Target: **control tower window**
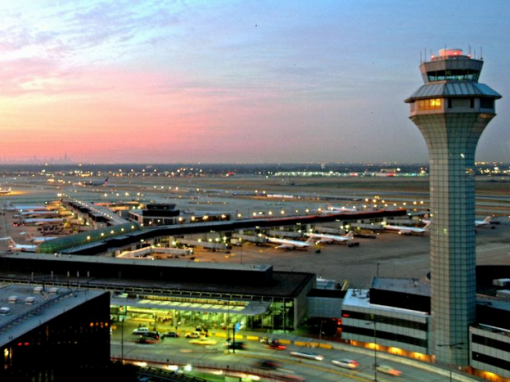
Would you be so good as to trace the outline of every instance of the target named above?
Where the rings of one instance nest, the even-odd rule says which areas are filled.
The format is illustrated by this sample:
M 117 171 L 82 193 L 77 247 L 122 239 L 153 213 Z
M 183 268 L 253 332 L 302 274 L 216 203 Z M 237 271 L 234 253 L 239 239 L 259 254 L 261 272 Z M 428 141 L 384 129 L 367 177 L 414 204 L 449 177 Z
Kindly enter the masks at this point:
M 440 109 L 442 104 L 442 100 L 439 98 L 435 99 L 419 100 L 418 103 L 418 110 L 431 110 Z
M 487 109 L 494 109 L 494 99 L 486 98 L 481 98 L 480 101 L 480 108 Z
M 428 79 L 430 82 L 439 81 L 451 80 L 458 81 L 466 80 L 471 81 L 478 81 L 479 71 L 475 71 L 468 69 L 459 69 L 455 70 L 438 71 L 428 72 Z

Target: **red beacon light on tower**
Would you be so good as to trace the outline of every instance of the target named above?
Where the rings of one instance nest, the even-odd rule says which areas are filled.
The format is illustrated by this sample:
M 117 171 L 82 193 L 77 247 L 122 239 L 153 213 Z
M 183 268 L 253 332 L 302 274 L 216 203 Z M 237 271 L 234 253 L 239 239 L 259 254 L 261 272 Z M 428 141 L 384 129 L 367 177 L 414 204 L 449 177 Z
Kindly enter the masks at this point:
M 462 56 L 462 49 L 454 48 L 450 48 L 448 49 L 443 49 L 439 50 L 439 54 L 441 58 L 454 57 Z

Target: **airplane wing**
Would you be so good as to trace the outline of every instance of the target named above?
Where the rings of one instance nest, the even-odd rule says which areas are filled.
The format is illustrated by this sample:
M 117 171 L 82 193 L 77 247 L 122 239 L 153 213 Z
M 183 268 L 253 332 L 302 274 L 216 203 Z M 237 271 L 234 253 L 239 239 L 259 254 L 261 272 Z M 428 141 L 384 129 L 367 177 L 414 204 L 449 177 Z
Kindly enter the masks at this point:
M 291 249 L 295 248 L 295 245 L 291 244 L 282 244 L 274 248 L 277 249 Z

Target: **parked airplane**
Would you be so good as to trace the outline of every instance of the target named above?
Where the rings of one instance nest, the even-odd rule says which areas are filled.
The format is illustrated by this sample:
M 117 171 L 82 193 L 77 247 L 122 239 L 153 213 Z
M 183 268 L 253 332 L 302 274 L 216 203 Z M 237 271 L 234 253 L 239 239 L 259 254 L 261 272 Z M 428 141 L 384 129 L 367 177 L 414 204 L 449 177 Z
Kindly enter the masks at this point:
M 314 244 L 329 243 L 344 243 L 349 241 L 353 241 L 354 234 L 352 231 L 350 232 L 344 236 L 336 235 L 325 234 L 315 233 L 306 233 L 305 235 L 311 238 L 316 239 L 320 239 Z
M 60 212 L 56 211 L 23 211 L 16 215 L 13 216 L 16 217 L 23 217 L 21 218 L 27 217 L 31 217 L 50 216 L 58 216 Z
M 484 220 L 475 220 L 475 227 L 483 226 L 487 225 L 491 225 L 490 224 L 492 218 L 491 216 L 487 216 Z
M 307 249 L 307 248 L 312 246 L 313 244 L 313 238 L 309 238 L 306 242 L 298 241 L 294 240 L 282 239 L 267 237 L 267 242 L 271 243 L 280 244 L 280 245 L 274 248 L 279 249 Z
M 32 234 L 25 232 L 21 232 L 20 234 L 25 236 L 27 240 L 27 241 L 31 242 L 35 244 L 39 244 L 46 241 L 52 240 L 58 238 L 56 237 L 45 236 L 41 237 L 36 237 L 32 236 Z
M 10 194 L 12 191 L 12 189 L 10 188 L 5 190 L 0 188 L 0 195 Z
M 28 219 L 23 219 L 21 223 L 21 224 L 28 225 L 37 225 L 56 224 L 62 224 L 65 220 L 61 218 L 30 218 Z
M 490 225 L 491 220 L 492 218 L 491 216 L 487 216 L 484 220 L 475 220 L 475 227 Z M 424 219 L 421 221 L 427 224 L 430 224 L 430 220 L 427 220 Z
M 29 252 L 36 252 L 37 245 L 24 245 L 15 243 L 13 239 L 10 237 L 3 237 L 5 238 L 0 238 L 0 240 L 4 241 L 4 240 L 8 241 L 10 250 L 14 251 Z
M 105 180 L 101 181 L 94 181 L 78 182 L 77 185 L 84 186 L 107 186 L 108 184 L 109 177 L 108 176 Z
M 3 209 L 6 211 L 21 211 L 19 212 L 26 211 L 46 211 L 47 207 L 44 205 L 14 205 L 10 202 L 5 204 L 4 205 Z
M 409 235 L 414 234 L 424 234 L 424 233 L 429 231 L 430 222 L 429 222 L 422 228 L 405 226 L 389 225 L 388 224 L 384 225 L 384 229 L 398 231 L 399 234 Z
M 359 212 L 357 208 L 355 207 L 348 207 L 342 206 L 344 207 L 339 207 L 331 206 L 330 204 L 326 204 L 326 208 L 319 208 L 318 211 L 321 214 L 338 214 L 355 212 Z

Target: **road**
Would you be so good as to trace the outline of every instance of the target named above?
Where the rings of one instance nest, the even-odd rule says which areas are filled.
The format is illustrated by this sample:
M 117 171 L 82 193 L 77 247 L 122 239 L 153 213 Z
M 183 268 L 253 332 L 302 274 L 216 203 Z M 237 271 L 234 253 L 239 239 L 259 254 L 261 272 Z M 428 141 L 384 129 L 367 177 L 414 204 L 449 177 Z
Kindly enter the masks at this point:
M 341 348 L 344 346 L 337 346 L 333 349 L 309 349 L 289 344 L 285 350 L 276 350 L 270 349 L 257 341 L 244 341 L 247 345 L 247 350 L 236 350 L 235 354 L 230 353 L 225 354 L 224 339 L 211 337 L 218 344 L 205 346 L 190 344 L 188 339 L 182 338 L 165 338 L 163 342 L 152 344 L 142 344 L 136 343 L 136 337 L 131 335 L 132 328 L 126 328 L 122 344 L 120 330 L 115 331 L 112 337 L 112 357 L 119 358 L 123 355 L 124 359 L 138 361 L 155 362 L 164 365 L 179 365 L 190 364 L 195 367 L 203 366 L 218 369 L 243 370 L 250 373 L 261 375 L 267 375 L 267 371 L 256 368 L 256 363 L 262 360 L 271 360 L 282 364 L 278 373 L 294 376 L 299 376 L 308 381 L 320 382 L 327 381 L 374 381 L 374 372 L 372 368 L 374 360 L 372 351 L 359 353 L 360 349 L 354 348 L 352 352 Z M 400 379 L 409 382 L 428 382 L 444 380 L 445 377 L 432 372 L 397 363 L 393 360 L 382 359 L 383 355 L 378 353 L 378 364 L 387 364 L 403 372 Z M 355 370 L 344 369 L 333 365 L 330 360 L 346 358 L 356 360 L 361 365 Z M 310 351 L 323 355 L 325 360 L 319 361 L 297 358 L 290 355 L 292 351 Z M 389 381 L 394 381 L 395 377 L 378 373 L 377 379 L 382 382 Z

